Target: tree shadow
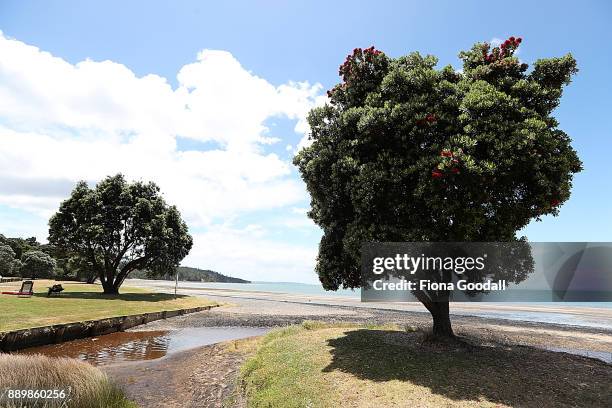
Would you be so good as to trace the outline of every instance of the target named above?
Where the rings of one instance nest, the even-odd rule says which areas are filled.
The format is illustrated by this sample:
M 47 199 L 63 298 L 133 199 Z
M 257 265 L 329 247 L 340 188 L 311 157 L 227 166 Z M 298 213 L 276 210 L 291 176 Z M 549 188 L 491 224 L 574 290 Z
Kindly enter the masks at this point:
M 103 299 L 128 301 L 151 302 L 170 301 L 168 300 L 180 299 L 188 297 L 187 295 L 178 295 L 162 293 L 121 293 L 117 295 L 110 295 L 99 292 L 87 292 L 71 291 L 67 292 L 65 291 L 48 297 L 46 292 L 33 293 L 35 297 L 42 297 L 52 299 L 87 299 L 96 300 Z
M 422 344 L 419 335 L 396 331 L 359 329 L 345 332 L 341 337 L 326 341 L 331 348 L 332 362 L 322 371 L 329 372 L 336 370 L 353 375 L 360 379 L 381 382 L 396 380 L 426 387 L 433 393 L 455 400 L 481 401 L 485 399 L 491 402 L 522 407 L 551 406 L 578 406 L 582 407 L 611 406 L 612 386 L 610 380 L 612 376 L 612 365 L 587 358 L 522 346 L 512 346 L 456 348 L 439 349 Z

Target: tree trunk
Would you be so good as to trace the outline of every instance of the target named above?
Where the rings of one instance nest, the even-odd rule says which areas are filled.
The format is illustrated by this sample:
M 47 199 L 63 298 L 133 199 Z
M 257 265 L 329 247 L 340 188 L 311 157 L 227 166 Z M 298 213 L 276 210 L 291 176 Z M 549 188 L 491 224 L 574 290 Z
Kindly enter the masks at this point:
M 118 287 L 117 289 L 114 285 L 110 284 L 111 285 L 105 285 L 103 286 L 104 292 L 104 294 L 114 295 L 118 295 L 119 294 Z
M 442 302 L 436 302 L 434 305 L 433 310 L 429 310 L 433 318 L 433 336 L 436 338 L 455 338 L 452 328 L 449 313 L 449 304 L 447 300 Z
M 118 295 L 118 290 L 113 283 L 112 278 L 110 281 L 106 279 L 101 278 L 101 283 L 103 287 L 103 290 L 104 294 L 114 295 Z
M 123 280 L 119 281 L 117 281 L 113 284 L 114 294 L 119 294 L 119 288 L 123 282 Z
M 433 296 L 421 291 L 412 292 L 417 298 L 427 309 L 431 314 L 433 318 L 433 329 L 432 334 L 434 339 L 447 339 L 455 337 L 452 328 L 449 313 L 449 292 L 445 293 L 436 297 Z

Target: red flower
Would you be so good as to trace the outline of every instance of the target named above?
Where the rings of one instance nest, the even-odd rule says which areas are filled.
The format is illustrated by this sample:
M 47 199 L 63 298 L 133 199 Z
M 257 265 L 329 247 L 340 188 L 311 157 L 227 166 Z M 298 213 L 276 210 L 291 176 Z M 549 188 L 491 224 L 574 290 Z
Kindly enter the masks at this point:
M 557 199 L 552 199 L 550 203 L 552 207 L 555 207 L 559 205 L 560 203 L 561 202 Z
M 516 39 L 516 43 L 519 44 L 522 42 L 522 38 L 520 37 Z
M 451 170 L 452 173 L 455 174 L 459 174 L 460 172 L 459 168 L 453 167 Z
M 514 36 L 510 36 L 512 37 L 509 37 L 510 42 L 514 42 L 515 41 L 515 37 Z
M 439 170 L 433 170 L 431 174 L 432 178 L 442 178 L 443 176 L 442 172 Z
M 425 118 L 426 121 L 431 123 L 436 121 L 436 117 L 435 115 L 430 113 L 431 114 L 427 114 Z
M 446 149 L 444 149 L 443 151 L 442 149 L 441 156 L 444 157 L 450 157 L 452 156 L 452 152 L 450 150 Z

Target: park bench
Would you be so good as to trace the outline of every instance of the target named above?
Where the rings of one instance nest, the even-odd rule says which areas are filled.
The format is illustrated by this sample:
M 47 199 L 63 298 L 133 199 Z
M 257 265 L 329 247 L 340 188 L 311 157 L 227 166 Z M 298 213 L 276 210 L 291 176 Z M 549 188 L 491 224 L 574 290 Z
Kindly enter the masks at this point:
M 60 294 L 64 289 L 61 284 L 56 284 L 48 288 L 48 292 L 47 295 L 48 297 L 52 295 L 53 294 Z
M 22 282 L 21 290 L 17 291 L 4 291 L 0 294 L 15 295 L 21 297 L 28 297 L 32 296 L 33 292 L 33 281 L 29 280 L 27 280 Z

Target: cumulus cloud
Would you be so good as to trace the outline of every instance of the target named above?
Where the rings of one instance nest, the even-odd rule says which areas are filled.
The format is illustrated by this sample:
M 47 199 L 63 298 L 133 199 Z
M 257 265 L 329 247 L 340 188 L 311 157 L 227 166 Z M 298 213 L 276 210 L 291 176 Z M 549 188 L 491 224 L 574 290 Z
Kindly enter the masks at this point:
M 267 136 L 266 120 L 278 116 L 296 121 L 295 132 L 307 133 L 305 117 L 309 109 L 324 102 L 320 85 L 306 82 L 290 82 L 276 86 L 248 71 L 227 51 L 201 50 L 195 61 L 182 67 L 177 74 L 178 85 L 173 88 L 165 78 L 154 74 L 138 77 L 127 67 L 117 62 L 87 60 L 72 64 L 38 48 L 7 37 L 0 33 L 0 203 L 43 216 L 49 216 L 67 194 L 68 186 L 79 180 L 97 181 L 108 175 L 121 172 L 131 179 L 153 180 L 158 183 L 170 203 L 178 205 L 191 227 L 211 227 L 245 214 L 262 210 L 289 208 L 304 201 L 304 189 L 289 160 L 269 151 L 268 146 L 283 140 Z M 177 138 L 210 143 L 210 149 L 177 149 Z M 229 234 L 244 240 L 253 235 Z M 201 239 L 216 238 L 209 233 Z M 261 247 L 261 254 L 270 253 Z
M 286 242 L 280 242 L 269 238 L 261 228 L 234 229 L 223 226 L 216 226 L 209 229 L 204 233 L 194 234 L 194 250 L 185 260 L 184 265 L 207 265 L 214 270 L 223 271 L 233 276 L 240 277 L 251 280 L 266 281 L 290 281 L 311 282 L 315 280 L 314 267 L 317 251 L 317 246 L 303 247 Z

